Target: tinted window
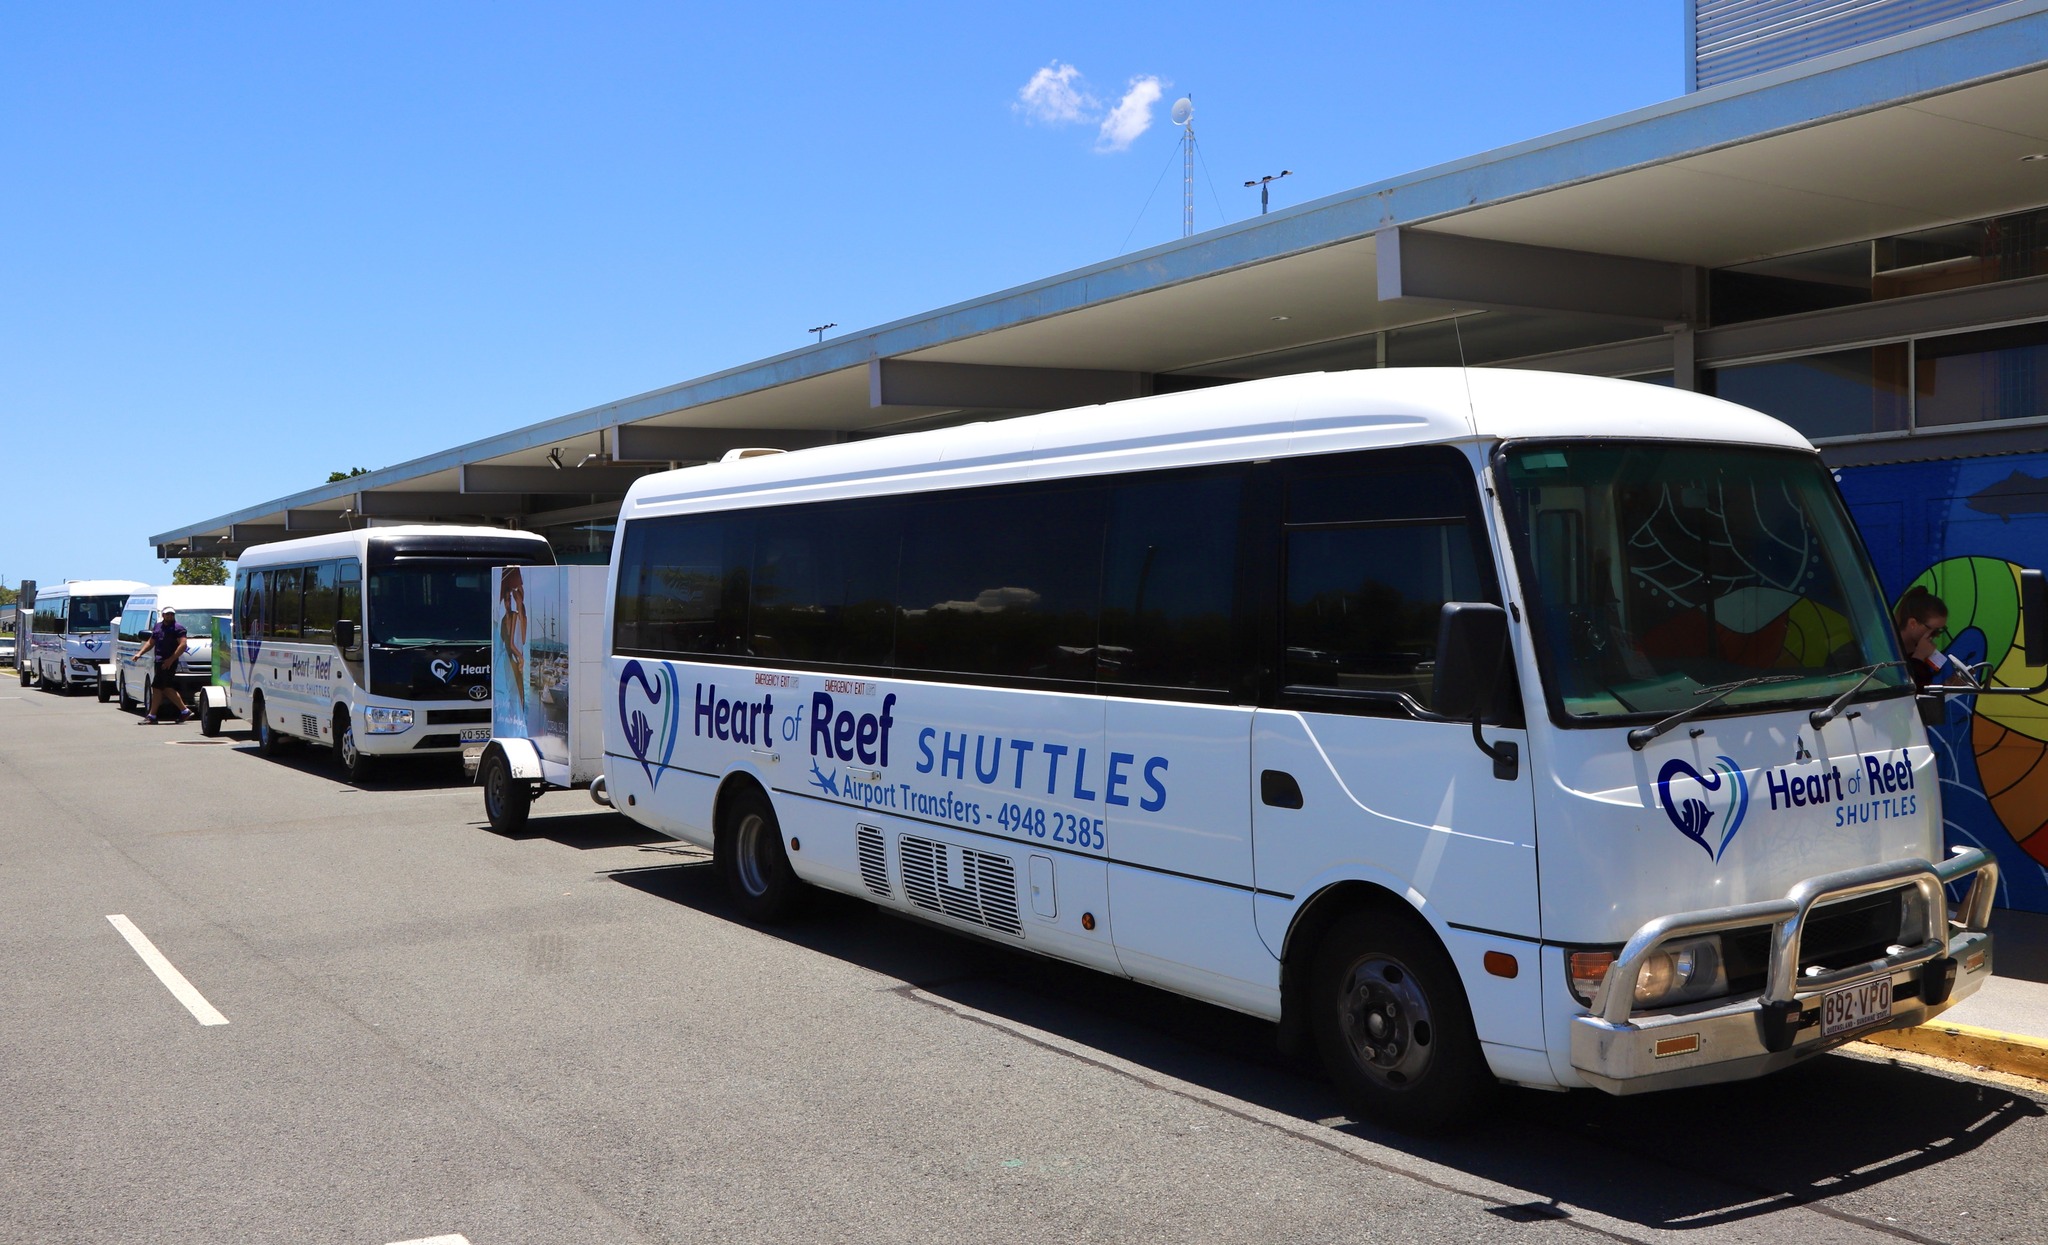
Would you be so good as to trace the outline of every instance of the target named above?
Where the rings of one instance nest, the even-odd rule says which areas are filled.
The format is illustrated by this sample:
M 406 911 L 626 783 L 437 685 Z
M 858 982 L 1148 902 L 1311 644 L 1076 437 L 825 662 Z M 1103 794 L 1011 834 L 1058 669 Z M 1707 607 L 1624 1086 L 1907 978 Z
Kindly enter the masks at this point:
M 1283 618 L 1283 682 L 1289 686 L 1401 695 L 1429 708 L 1441 607 L 1445 602 L 1498 600 L 1479 525 L 1476 486 L 1471 468 L 1456 451 L 1428 450 L 1346 456 L 1331 463 L 1305 463 L 1289 486 L 1283 549 L 1286 606 Z
M 875 503 L 834 503 L 762 512 L 755 523 L 748 651 L 759 658 L 884 667 L 893 664 L 896 613 L 894 603 L 902 507 Z
M 269 572 L 269 601 L 268 636 L 277 639 L 297 639 L 301 636 L 302 588 L 303 573 L 300 567 L 274 568 Z
M 1201 478 L 1142 479 L 1116 487 L 1110 495 L 1098 672 L 1103 681 L 1170 687 L 1228 689 L 1238 681 L 1232 631 L 1242 476 L 1234 474 Z
M 360 567 L 356 560 L 351 559 L 338 563 L 337 608 L 337 619 L 355 620 L 360 627 L 362 614 Z M 361 638 L 359 633 L 355 647 L 360 647 Z
M 1093 680 L 1102 559 L 1104 497 L 1102 488 L 1045 489 L 1034 488 L 941 493 L 907 502 L 898 596 L 897 661 L 901 668 L 946 672 Z
M 338 583 L 338 565 L 328 561 L 304 570 L 304 611 L 302 628 L 304 639 L 332 643 L 337 607 Z
M 130 609 L 124 611 L 119 621 L 118 638 L 123 641 L 139 642 L 146 638 L 150 624 L 150 611 L 146 609 Z
M 615 646 L 624 652 L 745 654 L 746 577 L 748 517 L 742 512 L 735 514 L 667 517 L 628 524 L 618 580 Z

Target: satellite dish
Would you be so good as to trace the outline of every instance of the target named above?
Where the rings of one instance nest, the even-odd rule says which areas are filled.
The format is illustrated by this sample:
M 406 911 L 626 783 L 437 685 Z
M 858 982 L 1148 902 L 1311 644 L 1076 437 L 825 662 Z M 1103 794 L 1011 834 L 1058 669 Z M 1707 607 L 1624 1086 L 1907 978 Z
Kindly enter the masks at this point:
M 1173 123 L 1177 125 L 1186 125 L 1191 119 L 1194 109 L 1191 97 L 1182 97 L 1176 101 L 1172 107 L 1170 115 Z

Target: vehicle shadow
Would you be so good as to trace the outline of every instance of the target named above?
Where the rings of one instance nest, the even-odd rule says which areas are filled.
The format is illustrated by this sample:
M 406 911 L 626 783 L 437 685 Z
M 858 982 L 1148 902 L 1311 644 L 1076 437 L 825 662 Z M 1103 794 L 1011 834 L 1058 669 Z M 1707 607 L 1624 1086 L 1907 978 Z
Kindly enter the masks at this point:
M 340 783 L 352 790 L 381 791 L 403 791 L 435 789 L 471 785 L 459 758 L 444 755 L 382 758 L 365 783 L 349 785 L 341 774 L 331 748 L 296 742 L 274 757 L 264 757 L 258 751 L 252 732 L 240 732 L 233 740 L 237 752 L 315 777 Z M 192 737 L 199 739 L 195 726 Z M 219 738 L 228 739 L 225 731 Z
M 1492 1116 L 1454 1137 L 1417 1138 L 1348 1118 L 1343 1104 L 1309 1059 L 1281 1053 L 1272 1024 L 1117 977 L 1015 951 L 898 917 L 850 897 L 820 894 L 801 918 L 761 932 L 902 981 L 909 989 L 1057 1036 L 1143 1068 L 1527 1193 L 1488 1208 L 1508 1219 L 1566 1218 L 1574 1207 L 1662 1231 L 1712 1228 L 1825 1202 L 1824 1213 L 1890 1231 L 1882 1216 L 1868 1222 L 1856 1209 L 1876 1195 L 1913 1213 L 1953 1195 L 1972 1156 L 2019 1124 L 2045 1115 L 2041 1104 L 2022 1092 L 1945 1076 L 1907 1065 L 1832 1053 L 1763 1080 L 1624 1098 L 1588 1091 L 1561 1094 L 1508 1088 Z M 607 873 L 617 883 L 716 918 L 746 925 L 729 903 L 704 852 L 671 843 L 649 853 L 696 853 L 686 864 L 657 861 Z
M 496 831 L 485 818 L 472 822 L 473 826 L 513 841 L 547 840 L 579 851 L 618 847 L 651 847 L 676 843 L 667 836 L 649 829 L 614 811 L 593 809 L 588 811 L 547 815 L 530 815 L 521 831 L 509 835 Z

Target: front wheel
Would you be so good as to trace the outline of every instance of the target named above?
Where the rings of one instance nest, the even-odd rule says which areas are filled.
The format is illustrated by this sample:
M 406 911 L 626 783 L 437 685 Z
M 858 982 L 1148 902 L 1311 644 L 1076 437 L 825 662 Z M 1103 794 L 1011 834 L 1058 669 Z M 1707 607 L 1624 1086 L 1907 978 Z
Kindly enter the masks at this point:
M 527 784 L 513 775 L 510 764 L 501 752 L 493 750 L 484 757 L 477 781 L 483 790 L 486 815 L 493 830 L 504 835 L 513 835 L 522 831 L 526 824 L 532 801 L 531 792 Z
M 1494 1089 L 1457 970 L 1431 931 L 1417 918 L 1390 908 L 1351 913 L 1332 928 L 1317 952 L 1312 975 L 1312 1023 L 1321 1060 L 1338 1089 L 1362 1116 L 1411 1132 L 1436 1134 L 1467 1123 L 1485 1109 Z
M 761 923 L 773 923 L 791 916 L 802 901 L 805 885 L 793 871 L 784 847 L 778 819 L 768 798 L 756 788 L 750 787 L 735 794 L 729 802 L 714 841 L 714 863 L 731 898 L 746 918 Z
M 344 778 L 352 784 L 361 785 L 369 778 L 375 767 L 374 759 L 361 751 L 357 744 L 349 714 L 344 709 L 336 713 L 333 725 L 335 754 Z

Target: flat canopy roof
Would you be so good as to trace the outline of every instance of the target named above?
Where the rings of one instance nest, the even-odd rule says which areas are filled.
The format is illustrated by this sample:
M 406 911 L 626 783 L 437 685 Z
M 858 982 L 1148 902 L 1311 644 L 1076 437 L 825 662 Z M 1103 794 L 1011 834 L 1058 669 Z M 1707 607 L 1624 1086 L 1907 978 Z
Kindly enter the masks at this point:
M 2048 163 L 2021 159 L 2048 149 L 2048 0 L 2015 0 L 1976 14 L 1337 195 L 283 497 L 150 536 L 164 556 L 235 554 L 249 545 L 381 519 L 514 521 L 524 528 L 608 518 L 638 476 L 745 447 L 795 448 L 895 430 L 1079 405 L 1234 380 L 1383 363 L 1381 332 L 1443 322 L 1466 310 L 1507 311 L 1515 343 L 1487 350 L 1486 325 L 1469 320 L 1459 344 L 1494 360 L 1598 343 L 1652 342 L 1640 371 L 1671 369 L 1668 329 L 1694 322 L 1696 271 L 2018 210 L 2048 202 Z

